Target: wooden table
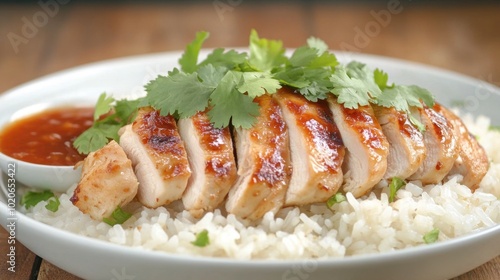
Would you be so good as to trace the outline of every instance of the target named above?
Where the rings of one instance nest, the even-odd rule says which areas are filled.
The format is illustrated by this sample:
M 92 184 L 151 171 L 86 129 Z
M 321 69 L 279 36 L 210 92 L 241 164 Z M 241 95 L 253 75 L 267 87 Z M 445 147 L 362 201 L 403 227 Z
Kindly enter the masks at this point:
M 184 4 L 173 1 L 162 4 L 157 2 L 142 4 L 121 4 L 121 0 L 111 4 L 83 4 L 60 0 L 56 1 L 44 1 L 58 4 L 44 7 L 38 4 L 9 5 L 0 3 L 0 92 L 49 73 L 86 63 L 123 56 L 183 49 L 186 43 L 192 39 L 196 31 L 204 30 L 212 33 L 205 47 L 234 46 L 247 46 L 249 30 L 254 27 L 262 37 L 281 39 L 287 47 L 296 47 L 303 44 L 309 36 L 316 36 L 326 41 L 331 48 L 388 56 L 415 61 L 459 72 L 500 86 L 500 4 L 464 5 L 426 5 L 413 1 L 381 1 L 376 4 L 330 4 L 325 1 L 266 2 L 252 3 L 248 1 L 213 1 Z M 0 246 L 1 250 L 0 279 L 76 279 L 72 275 L 39 258 L 20 244 L 17 245 L 17 271 L 14 275 L 6 270 L 7 232 L 0 229 Z M 500 279 L 500 256 L 484 265 L 455 279 Z

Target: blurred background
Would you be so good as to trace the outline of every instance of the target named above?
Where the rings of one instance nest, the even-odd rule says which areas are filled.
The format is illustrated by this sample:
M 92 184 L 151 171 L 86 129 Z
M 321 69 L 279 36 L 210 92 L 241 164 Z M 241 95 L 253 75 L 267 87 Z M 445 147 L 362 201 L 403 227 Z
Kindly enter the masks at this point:
M 499 85 L 500 81 L 500 1 L 433 1 L 411 0 L 355 1 L 262 1 L 238 0 L 182 1 L 89 1 L 67 0 L 41 0 L 37 1 L 0 1 L 0 92 L 37 77 L 56 71 L 82 64 L 117 57 L 182 49 L 193 38 L 196 31 L 205 30 L 211 32 L 211 38 L 206 42 L 205 47 L 220 47 L 247 46 L 250 29 L 255 28 L 262 37 L 281 39 L 287 47 L 296 47 L 303 44 L 308 37 L 316 36 L 326 41 L 332 49 L 382 55 L 419 62 L 455 71 Z
M 261 1 L 239 0 L 179 1 L 89 1 L 67 0 L 41 0 L 37 1 L 0 1 L 0 93 L 41 76 L 83 64 L 113 58 L 157 52 L 182 50 L 199 30 L 209 31 L 211 35 L 205 47 L 247 47 L 249 33 L 252 28 L 256 29 L 261 37 L 281 39 L 286 47 L 297 47 L 305 43 L 307 37 L 314 36 L 322 39 L 333 49 L 388 56 L 435 66 L 464 74 L 500 86 L 500 1 L 433 1 L 411 0 L 347 1 Z M 46 262 L 36 259 L 35 255 L 19 244 L 18 249 L 18 279 L 74 279 L 69 275 Z M 488 264 L 458 279 L 498 279 L 500 268 L 500 256 Z M 0 228 L 1 246 L 6 245 L 7 232 Z M 6 271 L 6 264 L 2 260 L 0 276 Z

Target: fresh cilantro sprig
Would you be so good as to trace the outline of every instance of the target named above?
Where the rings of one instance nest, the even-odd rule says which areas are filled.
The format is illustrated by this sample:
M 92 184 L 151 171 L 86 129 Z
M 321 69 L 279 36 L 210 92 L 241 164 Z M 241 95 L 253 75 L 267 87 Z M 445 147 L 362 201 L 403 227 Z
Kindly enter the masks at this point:
M 374 72 L 374 79 L 381 91 L 381 93 L 376 99 L 374 103 L 381 106 L 390 108 L 393 107 L 397 110 L 406 113 L 411 123 L 417 127 L 421 131 L 425 131 L 425 126 L 411 113 L 411 107 L 415 107 L 422 108 L 424 104 L 429 107 L 434 107 L 434 98 L 429 91 L 421 87 L 414 85 L 407 86 L 405 85 L 387 85 L 388 75 L 381 70 L 377 69 Z
M 141 102 L 141 99 L 133 100 L 117 100 L 103 92 L 96 102 L 94 114 L 94 121 L 93 125 L 76 138 L 72 145 L 82 154 L 87 154 L 96 150 L 104 146 L 112 139 L 118 142 L 119 138 L 118 133 L 119 129 L 133 120 L 138 106 Z
M 45 190 L 41 192 L 30 191 L 22 196 L 20 204 L 26 208 L 27 209 L 33 207 L 42 201 L 47 201 L 47 203 L 45 207 L 46 209 L 52 212 L 56 212 L 59 208 L 60 202 L 58 198 L 53 192 L 48 190 Z
M 296 88 L 306 98 L 311 101 L 315 102 L 319 99 L 325 99 L 330 91 L 331 93 L 332 84 L 329 78 L 333 75 L 334 67 L 338 65 L 338 61 L 334 54 L 328 52 L 328 47 L 325 42 L 317 38 L 311 37 L 307 42 L 307 46 L 299 47 L 293 52 L 285 66 L 280 68 L 275 71 L 274 75 L 282 84 Z
M 102 147 L 111 139 L 118 139 L 117 133 L 120 127 L 128 123 L 139 106 L 151 106 L 163 115 L 172 115 L 178 118 L 188 118 L 201 111 L 207 111 L 210 120 L 217 128 L 230 126 L 248 128 L 254 124 L 259 113 L 259 105 L 253 100 L 258 96 L 275 93 L 283 86 L 291 87 L 307 99 L 314 102 L 326 98 L 331 94 L 337 96 L 337 101 L 348 109 L 371 104 L 387 107 L 393 107 L 408 114 L 411 122 L 421 130 L 425 128 L 411 113 L 411 107 L 434 106 L 434 100 L 430 92 L 420 87 L 388 84 L 389 79 L 387 74 L 379 69 L 371 70 L 364 64 L 357 62 L 341 65 L 334 54 L 330 52 L 326 43 L 320 39 L 312 37 L 307 40 L 307 44 L 295 49 L 288 57 L 282 41 L 260 38 L 256 31 L 250 32 L 248 53 L 220 48 L 215 49 L 200 61 L 199 57 L 203 44 L 209 37 L 208 32 L 198 32 L 192 42 L 188 44 L 179 61 L 179 67 L 172 70 L 165 76 L 159 76 L 145 85 L 146 95 L 141 101 L 117 101 L 107 96 L 101 96 L 96 105 L 96 119 L 94 125 L 80 136 L 74 144 L 80 152 L 87 153 Z

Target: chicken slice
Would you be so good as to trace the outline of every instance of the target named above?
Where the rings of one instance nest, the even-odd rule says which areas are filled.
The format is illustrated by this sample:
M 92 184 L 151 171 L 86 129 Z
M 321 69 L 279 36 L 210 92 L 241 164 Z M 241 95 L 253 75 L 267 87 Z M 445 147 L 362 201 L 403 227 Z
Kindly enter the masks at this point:
M 453 134 L 453 126 L 445 117 L 434 109 L 426 106 L 425 106 L 419 110 L 419 120 L 425 125 L 424 138 L 424 142 L 426 149 L 426 155 L 423 163 L 416 172 L 407 179 L 413 180 L 420 180 L 424 184 L 435 184 L 441 182 L 443 178 L 447 175 L 452 168 L 458 155 L 457 142 Z
M 132 161 L 136 174 L 140 183 L 137 197 L 142 204 L 148 207 L 155 208 L 172 202 L 181 198 L 183 193 L 186 188 L 191 172 L 187 157 L 186 151 L 177 129 L 177 125 L 175 119 L 171 116 L 161 116 L 159 112 L 149 107 L 139 109 L 135 122 L 120 129 L 120 144 L 123 148 L 125 152 Z
M 260 218 L 269 211 L 277 212 L 283 205 L 292 170 L 290 158 L 288 132 L 278 103 L 270 95 L 264 95 L 254 99 L 260 106 L 260 113 L 254 126 L 249 129 L 235 128 L 235 142 L 238 164 L 238 179 L 229 192 L 226 207 L 227 211 L 240 217 L 254 220 Z
M 309 101 L 301 95 L 295 93 L 287 88 L 282 88 L 274 95 L 280 104 L 290 137 L 290 147 L 293 170 L 284 205 L 302 205 L 326 201 L 338 191 L 343 181 L 342 164 L 345 152 L 344 146 L 337 127 L 333 120 L 332 113 L 326 101 L 320 100 L 316 102 Z
M 184 140 L 190 165 L 192 169 L 192 174 L 188 182 L 188 186 L 183 195 L 182 200 L 185 208 L 191 212 L 195 216 L 199 216 L 205 211 L 210 211 L 217 207 L 224 199 L 237 178 L 237 171 L 236 164 L 233 152 L 233 146 L 229 128 L 218 129 L 213 126 L 205 112 L 200 112 L 192 117 L 179 120 L 178 124 L 181 137 Z
M 416 172 L 424 160 L 426 149 L 424 144 L 423 135 L 409 120 L 408 115 L 391 107 L 373 106 L 374 111 L 381 128 L 389 143 L 389 152 L 387 160 L 387 170 L 383 178 L 388 179 L 395 177 L 405 179 Z
M 463 176 L 462 184 L 466 185 L 472 190 L 477 189 L 481 181 L 486 174 L 489 168 L 489 160 L 485 151 L 474 136 L 470 133 L 460 118 L 451 111 L 444 107 L 439 105 L 435 106 L 435 108 L 438 112 L 444 115 L 453 126 L 453 134 L 457 141 L 458 156 L 449 174 L 449 175 L 460 174 Z
M 389 145 L 376 118 L 371 106 L 360 106 L 356 109 L 349 109 L 338 103 L 336 97 L 328 96 L 328 103 L 333 113 L 334 120 L 338 127 L 345 146 L 347 149 L 343 164 L 344 178 L 343 191 L 350 192 L 356 197 L 361 197 L 370 191 L 383 177 L 387 169 L 387 160 L 389 149 Z
M 84 213 L 89 214 L 93 219 L 98 220 L 110 217 L 114 210 L 118 207 L 122 207 L 129 203 L 137 194 L 138 186 L 138 181 L 133 171 L 132 164 L 120 146 L 115 141 L 111 141 L 109 144 L 98 150 L 89 154 L 85 159 L 83 163 L 81 179 L 76 188 L 70 200 L 76 206 Z

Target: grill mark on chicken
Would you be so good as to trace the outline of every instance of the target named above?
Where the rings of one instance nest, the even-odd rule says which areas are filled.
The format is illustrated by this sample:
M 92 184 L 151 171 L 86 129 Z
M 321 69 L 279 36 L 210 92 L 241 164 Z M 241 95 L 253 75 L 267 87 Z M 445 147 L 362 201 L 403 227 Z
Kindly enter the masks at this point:
M 219 129 L 212 126 L 205 112 L 199 112 L 189 119 L 194 129 L 179 136 L 180 128 L 172 116 L 161 116 L 158 111 L 148 107 L 140 109 L 133 124 L 125 126 L 120 132 L 122 148 L 133 162 L 120 155 L 119 146 L 113 141 L 102 149 L 90 154 L 84 163 L 81 180 L 70 200 L 85 213 L 89 213 L 95 220 L 108 216 L 116 207 L 125 205 L 137 194 L 138 200 L 147 207 L 153 208 L 169 203 L 182 197 L 185 208 L 198 218 L 204 211 L 214 210 L 227 197 L 226 210 L 241 218 L 258 219 L 270 211 L 276 213 L 282 206 L 301 205 L 325 201 L 336 192 L 344 179 L 344 189 L 359 197 L 367 193 L 383 178 L 388 179 L 391 150 L 395 144 L 385 129 L 390 123 L 406 144 L 408 164 L 396 177 L 420 180 L 425 184 L 438 183 L 447 175 L 461 174 L 465 185 L 474 190 L 488 171 L 489 163 L 486 153 L 460 119 L 450 111 L 437 103 L 434 107 L 412 108 L 419 112 L 417 118 L 427 127 L 424 135 L 412 125 L 407 115 L 392 108 L 361 106 L 356 109 L 344 108 L 332 95 L 325 101 L 311 102 L 285 86 L 273 95 L 263 95 L 253 100 L 260 105 L 260 114 L 255 125 L 249 129 L 235 128 L 232 132 L 229 128 Z M 185 140 L 194 136 L 195 131 L 199 148 L 193 154 L 186 154 Z M 205 176 L 196 190 L 189 187 L 200 175 Z M 297 190 L 295 177 L 307 182 L 301 190 Z M 293 153 L 300 150 L 307 155 L 301 159 Z M 343 173 L 349 171 L 350 175 L 343 178 Z M 236 149 L 232 149 L 234 137 Z M 179 120 L 180 124 L 188 120 Z M 196 163 L 200 167 L 192 168 Z
M 236 165 L 234 157 L 232 141 L 229 128 L 218 129 L 213 126 L 205 112 L 199 112 L 190 118 L 179 120 L 179 131 L 185 143 L 191 168 L 193 172 L 188 182 L 188 186 L 183 196 L 183 202 L 186 209 L 190 210 L 191 214 L 197 217 L 201 215 L 204 211 L 210 211 L 217 207 L 224 199 L 237 177 L 236 172 Z
M 421 180 L 423 184 L 434 184 L 442 181 L 452 168 L 455 161 L 458 156 L 457 140 L 453 134 L 453 125 L 445 116 L 438 112 L 440 106 L 436 104 L 433 108 L 424 105 L 423 109 L 419 109 L 421 122 L 425 124 L 426 128 L 424 135 L 424 141 L 427 152 L 423 163 L 419 168 L 416 173 L 410 176 L 409 179 L 414 180 Z
M 292 158 L 293 170 L 289 188 L 286 197 L 285 205 L 302 205 L 319 202 L 324 202 L 336 192 L 342 183 L 342 172 L 341 167 L 345 152 L 343 142 L 330 110 L 326 101 L 311 102 L 288 88 L 282 88 L 274 95 L 282 107 L 286 123 L 289 128 Z
M 331 96 L 327 99 L 335 121 L 339 129 L 342 138 L 347 150 L 342 168 L 345 174 L 343 187 L 344 191 L 349 191 L 356 197 L 361 197 L 372 189 L 383 177 L 387 169 L 387 158 L 389 150 L 389 145 L 380 125 L 376 119 L 373 110 L 370 106 L 360 106 L 356 109 L 346 108 L 337 102 L 335 97 Z
M 83 163 L 81 179 L 69 200 L 84 213 L 89 214 L 93 219 L 100 220 L 104 218 L 108 218 L 118 206 L 122 207 L 129 203 L 137 194 L 138 186 L 138 182 L 133 170 L 131 161 L 127 157 L 123 150 L 115 141 L 111 141 L 109 144 L 98 150 L 89 154 L 85 159 Z
M 448 109 L 438 104 L 434 108 L 446 118 L 446 119 L 450 121 L 453 126 L 453 134 L 457 141 L 458 145 L 458 156 L 452 168 L 449 173 L 449 175 L 459 174 L 463 176 L 462 182 L 461 183 L 467 186 L 472 190 L 474 190 L 478 188 L 481 181 L 486 174 L 489 168 L 489 160 L 484 149 L 473 135 L 469 131 L 461 119 Z
M 124 127 L 120 131 L 120 144 L 128 156 L 132 161 L 136 173 L 140 183 L 137 197 L 141 203 L 149 207 L 154 208 L 170 203 L 181 198 L 182 194 L 187 186 L 187 182 L 191 172 L 184 146 L 177 129 L 177 125 L 175 120 L 171 115 L 161 116 L 159 112 L 149 107 L 144 107 L 139 109 L 137 116 L 133 123 Z
M 276 101 L 268 95 L 263 95 L 253 100 L 260 105 L 260 113 L 254 126 L 250 129 L 234 128 L 234 136 L 238 162 L 238 180 L 229 192 L 226 207 L 227 211 L 237 216 L 254 220 L 260 218 L 266 213 L 270 211 L 275 213 L 282 207 L 291 174 L 291 167 L 289 149 L 288 131 L 283 119 L 281 111 Z
M 424 159 L 426 150 L 423 139 L 423 135 L 416 127 L 411 124 L 407 113 L 399 111 L 394 108 L 389 108 L 378 106 L 373 106 L 375 114 L 389 143 L 389 153 L 387 159 L 387 169 L 383 178 L 388 179 L 395 177 L 405 179 L 417 171 Z

